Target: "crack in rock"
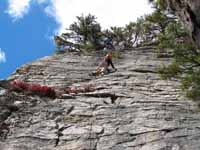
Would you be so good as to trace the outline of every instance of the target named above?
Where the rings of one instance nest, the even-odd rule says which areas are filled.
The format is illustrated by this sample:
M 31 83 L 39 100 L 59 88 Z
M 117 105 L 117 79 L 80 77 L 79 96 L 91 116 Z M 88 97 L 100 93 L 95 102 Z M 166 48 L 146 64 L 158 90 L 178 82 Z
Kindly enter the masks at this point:
M 132 71 L 140 73 L 158 73 L 158 72 L 154 70 L 140 69 L 133 69 L 130 71 Z

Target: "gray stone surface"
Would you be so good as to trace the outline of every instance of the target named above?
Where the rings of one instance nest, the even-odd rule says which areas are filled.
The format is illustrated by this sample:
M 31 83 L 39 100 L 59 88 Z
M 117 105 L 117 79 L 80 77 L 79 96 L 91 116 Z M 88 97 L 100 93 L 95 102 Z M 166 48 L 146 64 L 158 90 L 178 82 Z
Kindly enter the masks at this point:
M 95 78 L 88 75 L 90 71 L 94 70 L 100 58 L 96 56 L 68 53 L 46 57 L 29 64 L 23 66 L 10 76 L 8 80 L 15 79 L 21 79 L 30 82 L 42 84 L 55 87 L 58 89 L 70 85 L 76 85 L 93 84 L 99 89 L 94 92 L 70 95 L 66 94 L 59 98 L 53 99 L 36 96 L 28 96 L 21 93 L 10 92 L 0 87 L 0 99 L 1 103 L 0 107 L 0 118 L 1 122 L 0 131 L 0 150 L 200 150 L 200 114 L 193 102 L 184 98 L 178 86 L 178 81 L 162 81 L 156 71 L 157 67 L 169 61 L 169 58 L 158 58 L 152 49 L 136 49 L 131 51 L 126 51 L 121 54 L 122 58 L 114 61 L 118 72 Z

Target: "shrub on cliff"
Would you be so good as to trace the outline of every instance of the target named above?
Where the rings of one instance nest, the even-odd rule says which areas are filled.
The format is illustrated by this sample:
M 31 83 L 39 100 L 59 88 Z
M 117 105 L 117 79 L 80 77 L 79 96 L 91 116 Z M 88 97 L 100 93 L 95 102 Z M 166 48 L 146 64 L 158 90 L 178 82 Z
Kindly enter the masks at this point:
M 182 88 L 186 93 L 187 96 L 195 100 L 199 99 L 200 97 L 200 75 L 199 77 L 200 69 L 200 50 L 196 47 L 188 33 L 176 16 L 170 12 L 166 10 L 165 0 L 152 0 L 156 10 L 154 11 L 160 12 L 156 14 L 158 15 L 151 16 L 150 19 L 155 22 L 160 22 L 162 19 L 162 23 L 166 23 L 162 30 L 161 31 L 158 35 L 158 49 L 163 51 L 169 49 L 172 53 L 172 61 L 169 65 L 159 69 L 159 71 L 162 77 L 166 79 L 175 78 L 181 79 L 180 80 L 182 84 Z M 166 13 L 168 17 L 163 17 Z
M 75 17 L 77 18 L 77 21 L 71 24 L 67 30 L 68 31 L 64 33 L 59 36 L 55 36 L 55 41 L 58 48 L 63 48 L 61 49 L 70 48 L 68 49 L 77 48 L 86 48 L 95 49 L 99 47 L 100 46 L 101 32 L 101 28 L 100 24 L 96 21 L 96 17 L 90 14 L 86 16 L 83 15 Z

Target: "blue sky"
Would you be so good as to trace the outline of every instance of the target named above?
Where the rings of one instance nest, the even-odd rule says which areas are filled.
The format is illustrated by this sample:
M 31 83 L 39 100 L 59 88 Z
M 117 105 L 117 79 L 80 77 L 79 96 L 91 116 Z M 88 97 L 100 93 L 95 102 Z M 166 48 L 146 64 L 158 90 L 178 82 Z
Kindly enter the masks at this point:
M 54 30 L 59 26 L 53 18 L 47 16 L 44 12 L 43 7 L 45 6 L 39 5 L 32 5 L 28 15 L 23 17 L 23 20 L 13 20 L 9 14 L 4 12 L 6 11 L 8 3 L 4 0 L 0 2 L 0 20 L 1 24 L 0 29 L 0 45 L 1 51 L 5 52 L 6 60 L 0 62 L 0 79 L 5 78 L 17 68 L 26 63 L 47 55 L 51 55 L 54 51 L 54 47 L 55 47 L 53 42 L 50 38 L 53 34 Z
M 82 14 L 86 14 L 90 13 L 96 16 L 98 21 L 103 28 L 107 28 L 111 26 L 123 26 L 129 22 L 134 21 L 140 16 L 148 13 L 152 11 L 146 0 L 142 0 L 138 1 L 134 0 L 99 0 L 0 0 L 0 24 L 1 22 L 0 31 L 0 79 L 6 78 L 19 67 L 24 64 L 28 63 L 44 56 L 53 54 L 55 47 L 52 37 L 56 34 L 62 33 L 66 27 L 75 21 L 75 16 L 79 16 Z

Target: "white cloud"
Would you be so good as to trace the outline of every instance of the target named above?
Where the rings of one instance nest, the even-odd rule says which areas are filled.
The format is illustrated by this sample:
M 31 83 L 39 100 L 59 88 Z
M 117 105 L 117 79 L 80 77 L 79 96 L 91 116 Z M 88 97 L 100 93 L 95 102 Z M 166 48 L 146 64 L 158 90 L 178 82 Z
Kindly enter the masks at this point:
M 6 57 L 5 52 L 1 50 L 1 47 L 0 49 L 0 63 L 4 62 L 2 63 L 6 62 Z
M 6 12 L 15 20 L 22 18 L 23 18 L 24 15 L 27 14 L 30 8 L 31 1 L 32 2 L 37 2 L 38 4 L 42 4 L 49 1 L 50 0 L 8 0 L 8 8 Z
M 7 13 L 12 17 L 15 19 L 17 19 L 22 18 L 27 12 L 28 14 L 28 12 L 30 5 L 30 1 L 32 0 L 9 0 L 8 3 L 8 8 Z
M 27 13 L 30 7 L 31 2 L 36 2 L 39 4 L 41 4 L 45 2 L 48 4 L 46 8 L 45 7 L 45 11 L 49 16 L 53 17 L 60 26 L 58 30 L 56 30 L 60 33 L 72 23 L 76 20 L 76 16 L 80 16 L 82 14 L 86 15 L 90 13 L 90 14 L 94 15 L 98 18 L 97 20 L 101 25 L 103 28 L 107 28 L 111 26 L 123 26 L 131 21 L 134 21 L 139 17 L 152 11 L 151 7 L 148 3 L 148 0 L 9 0 L 9 5 L 8 12 L 11 16 L 15 18 L 19 18 L 23 17 L 23 15 Z
M 72 22 L 76 21 L 76 16 L 81 16 L 79 15 L 84 14 L 86 15 L 90 13 L 98 18 L 97 21 L 101 24 L 103 28 L 107 28 L 111 26 L 123 26 L 131 21 L 134 21 L 139 17 L 143 15 L 151 12 L 152 10 L 149 4 L 148 5 L 148 0 L 95 0 L 51 0 L 51 5 L 46 8 L 46 12 L 51 16 L 53 16 L 60 25 L 59 32 L 63 31 L 65 28 L 69 26 Z

